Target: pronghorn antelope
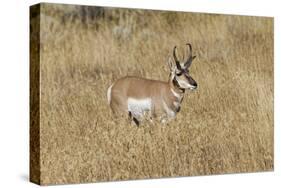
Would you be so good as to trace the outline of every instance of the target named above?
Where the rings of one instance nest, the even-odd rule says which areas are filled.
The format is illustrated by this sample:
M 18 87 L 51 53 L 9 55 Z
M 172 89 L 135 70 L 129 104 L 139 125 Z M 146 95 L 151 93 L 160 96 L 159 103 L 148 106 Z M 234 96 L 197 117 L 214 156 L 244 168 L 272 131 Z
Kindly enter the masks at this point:
M 180 62 L 177 57 L 176 52 L 176 45 L 173 50 L 173 56 L 175 64 L 169 58 L 168 64 L 170 69 L 170 73 L 168 82 L 153 80 L 131 76 L 127 76 L 119 79 L 108 88 L 107 93 L 108 102 L 114 114 L 123 115 L 127 115 L 138 125 L 141 120 L 148 116 L 150 119 L 159 118 L 162 123 L 175 117 L 176 114 L 180 111 L 180 107 L 183 100 L 184 94 L 186 89 L 193 90 L 197 88 L 197 84 L 193 78 L 189 75 L 189 68 L 196 56 L 192 56 L 192 47 L 190 43 L 186 44 L 189 48 L 189 57 L 184 61 Z

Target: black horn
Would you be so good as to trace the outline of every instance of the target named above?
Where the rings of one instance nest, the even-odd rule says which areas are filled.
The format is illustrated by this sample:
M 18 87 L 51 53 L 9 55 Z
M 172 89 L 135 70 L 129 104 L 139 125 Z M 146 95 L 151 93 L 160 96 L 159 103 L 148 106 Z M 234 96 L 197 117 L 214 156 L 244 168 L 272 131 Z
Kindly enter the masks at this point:
M 192 56 L 192 47 L 190 43 L 185 44 L 188 46 L 189 46 L 190 53 Z
M 173 55 L 177 68 L 177 69 L 181 70 L 181 66 L 179 61 L 177 57 L 176 56 L 176 45 L 173 50 Z
M 192 47 L 190 43 L 185 44 L 189 47 L 189 54 L 190 52 L 189 56 L 184 64 L 186 68 L 189 68 L 192 62 L 192 60 L 197 56 L 192 56 Z

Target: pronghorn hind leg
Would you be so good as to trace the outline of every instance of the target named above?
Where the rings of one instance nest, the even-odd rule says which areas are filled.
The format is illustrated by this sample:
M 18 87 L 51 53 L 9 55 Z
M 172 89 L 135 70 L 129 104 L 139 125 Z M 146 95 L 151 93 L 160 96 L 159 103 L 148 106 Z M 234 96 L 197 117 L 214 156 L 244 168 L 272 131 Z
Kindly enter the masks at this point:
M 134 122 L 135 125 L 139 126 L 140 122 L 140 120 L 138 120 L 138 118 L 133 115 L 131 111 L 128 111 L 127 103 L 123 102 L 121 101 L 123 100 L 118 100 L 118 98 L 115 98 L 115 100 L 112 100 L 110 104 L 110 106 L 112 110 L 114 115 L 117 117 L 129 118 L 130 122 Z
M 134 117 L 133 118 L 133 121 L 138 127 L 140 123 L 141 122 Z
M 138 127 L 140 123 L 140 121 L 136 118 L 134 117 L 130 111 L 129 110 L 128 114 L 130 121 L 133 121 Z
M 113 113 L 116 117 L 120 117 L 121 116 L 126 117 L 127 113 L 125 112 L 127 112 L 126 105 L 124 104 L 119 103 L 111 101 L 110 106 L 111 109 Z

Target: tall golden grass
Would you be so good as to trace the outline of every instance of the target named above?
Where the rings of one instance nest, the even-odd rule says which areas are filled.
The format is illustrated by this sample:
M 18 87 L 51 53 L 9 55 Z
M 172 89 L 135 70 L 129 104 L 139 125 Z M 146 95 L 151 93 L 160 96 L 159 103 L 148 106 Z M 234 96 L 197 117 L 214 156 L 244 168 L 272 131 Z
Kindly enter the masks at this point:
M 142 10 L 115 9 L 109 8 L 102 9 L 103 14 L 92 19 L 88 18 L 82 22 L 78 13 L 79 6 L 42 4 L 41 10 L 40 83 L 41 106 L 40 117 L 41 176 L 42 184 L 54 184 L 152 178 L 264 171 L 273 170 L 273 18 L 191 13 Z M 159 80 L 167 80 L 169 71 L 166 63 L 175 45 L 179 46 L 179 54 L 183 55 L 186 41 L 193 45 L 193 53 L 197 56 L 190 69 L 191 76 L 196 80 L 199 86 L 195 92 L 187 92 L 180 112 L 174 120 L 167 124 L 144 122 L 140 127 L 134 126 L 126 120 L 114 118 L 107 103 L 106 92 L 109 85 L 118 78 L 128 75 L 132 75 Z

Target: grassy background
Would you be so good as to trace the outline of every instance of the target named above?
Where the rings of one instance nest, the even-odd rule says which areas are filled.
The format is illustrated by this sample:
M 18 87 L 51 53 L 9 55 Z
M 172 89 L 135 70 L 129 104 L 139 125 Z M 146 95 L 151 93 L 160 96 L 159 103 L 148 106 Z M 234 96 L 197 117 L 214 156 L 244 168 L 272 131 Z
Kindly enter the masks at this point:
M 262 171 L 273 170 L 273 18 L 185 13 L 104 8 L 94 8 L 65 5 L 42 4 L 41 11 L 40 71 L 41 95 L 40 127 L 41 135 L 40 145 L 41 149 L 41 176 L 42 184 L 54 184 L 163 177 Z M 184 99 L 181 111 L 173 121 L 164 126 L 157 123 L 144 123 L 139 127 L 133 126 L 125 120 L 114 119 L 107 104 L 106 91 L 110 84 L 117 79 L 126 75 L 133 75 L 160 80 L 168 80 L 168 68 L 166 63 L 174 45 L 179 46 L 179 55 L 183 56 L 186 42 L 192 43 L 194 53 L 197 57 L 190 69 L 191 76 L 196 80 L 199 86 L 195 92 L 188 92 Z

